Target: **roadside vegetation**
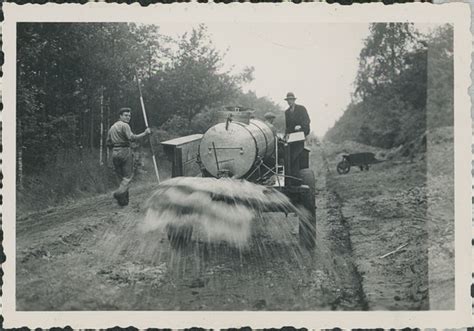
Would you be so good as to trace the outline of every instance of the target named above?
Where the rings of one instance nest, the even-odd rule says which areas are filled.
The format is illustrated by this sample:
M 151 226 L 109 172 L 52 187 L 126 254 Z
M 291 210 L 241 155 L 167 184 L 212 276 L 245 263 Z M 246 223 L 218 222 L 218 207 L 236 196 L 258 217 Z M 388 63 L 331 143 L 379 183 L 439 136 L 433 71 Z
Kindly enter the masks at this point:
M 370 25 L 370 33 L 360 54 L 360 63 L 355 85 L 352 103 L 348 106 L 343 115 L 328 132 L 325 137 L 329 141 L 337 143 L 349 140 L 368 145 L 388 149 L 414 141 L 428 129 L 453 125 L 453 26 L 445 25 L 425 35 L 419 33 L 411 24 L 378 23 Z

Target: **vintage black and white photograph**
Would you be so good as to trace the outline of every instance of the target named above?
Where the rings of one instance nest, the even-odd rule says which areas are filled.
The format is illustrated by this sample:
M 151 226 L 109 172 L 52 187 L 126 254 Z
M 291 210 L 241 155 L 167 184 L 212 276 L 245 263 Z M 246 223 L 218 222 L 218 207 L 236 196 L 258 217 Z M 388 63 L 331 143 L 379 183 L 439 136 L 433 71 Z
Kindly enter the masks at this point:
M 456 245 L 456 232 L 470 226 L 470 209 L 460 210 L 459 202 L 470 190 L 463 191 L 459 153 L 468 150 L 470 138 L 459 133 L 468 126 L 469 107 L 464 74 L 455 70 L 456 60 L 469 58 L 469 41 L 454 37 L 467 31 L 451 17 L 431 21 L 410 19 L 323 20 L 303 18 L 254 20 L 218 19 L 214 16 L 175 20 L 162 14 L 144 20 L 123 18 L 126 6 L 120 7 L 121 15 L 104 19 L 17 19 L 10 46 L 15 49 L 11 84 L 15 111 L 6 107 L 3 114 L 15 126 L 14 135 L 2 139 L 10 146 L 10 175 L 14 180 L 13 219 L 4 219 L 14 227 L 14 291 L 15 312 L 115 312 L 119 311 L 230 312 L 413 312 L 424 311 L 457 312 L 457 263 L 471 260 Z M 456 97 L 458 86 L 466 90 L 462 98 Z

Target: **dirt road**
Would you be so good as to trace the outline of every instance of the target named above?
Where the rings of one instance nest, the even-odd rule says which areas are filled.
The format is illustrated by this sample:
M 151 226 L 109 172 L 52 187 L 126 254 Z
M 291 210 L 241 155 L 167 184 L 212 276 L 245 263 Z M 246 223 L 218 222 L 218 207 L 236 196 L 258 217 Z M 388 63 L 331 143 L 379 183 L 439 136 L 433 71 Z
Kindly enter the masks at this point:
M 423 184 L 406 177 L 406 187 L 398 187 L 381 193 L 378 183 L 385 180 L 397 181 L 395 174 L 402 176 L 408 168 L 381 166 L 366 173 L 352 172 L 345 176 L 337 176 L 333 171 L 329 172 L 318 148 L 314 147 L 311 161 L 317 177 L 317 248 L 311 252 L 298 248 L 297 219 L 283 214 L 269 214 L 263 223 L 256 226 L 250 247 L 242 252 L 225 244 L 206 245 L 196 242 L 187 250 L 178 252 L 171 249 L 165 235 L 158 233 L 139 234 L 135 228 L 143 217 L 143 204 L 154 186 L 142 186 L 132 191 L 130 206 L 118 208 L 109 196 L 101 196 L 24 216 L 17 220 L 17 310 L 355 310 L 378 309 L 424 309 L 428 307 L 427 237 L 424 209 L 420 208 L 423 191 L 415 189 Z M 378 257 L 407 242 L 407 248 L 384 259 Z M 415 200 L 405 204 L 408 190 Z

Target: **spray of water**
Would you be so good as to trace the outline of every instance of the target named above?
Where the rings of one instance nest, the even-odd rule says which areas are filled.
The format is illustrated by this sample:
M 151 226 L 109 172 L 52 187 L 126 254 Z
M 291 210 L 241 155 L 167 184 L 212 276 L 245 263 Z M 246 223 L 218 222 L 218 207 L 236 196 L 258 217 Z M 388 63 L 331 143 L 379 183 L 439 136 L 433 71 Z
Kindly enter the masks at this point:
M 198 231 L 209 242 L 215 242 L 224 241 L 237 247 L 241 248 L 248 245 L 254 221 L 260 218 L 265 211 L 278 211 L 288 213 L 295 213 L 302 218 L 306 217 L 299 208 L 295 207 L 285 195 L 275 189 L 251 183 L 247 181 L 225 178 L 178 177 L 162 182 L 147 202 L 145 206 L 147 210 L 146 215 L 139 228 L 143 233 L 158 230 L 169 230 L 169 228 L 191 228 Z

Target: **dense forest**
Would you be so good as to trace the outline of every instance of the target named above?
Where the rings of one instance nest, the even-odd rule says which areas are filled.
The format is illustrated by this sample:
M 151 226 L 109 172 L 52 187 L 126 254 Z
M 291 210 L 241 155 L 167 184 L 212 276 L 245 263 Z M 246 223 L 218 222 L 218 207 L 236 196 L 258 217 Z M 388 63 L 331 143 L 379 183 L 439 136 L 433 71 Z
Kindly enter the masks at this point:
M 354 91 L 351 104 L 347 108 L 342 116 L 328 132 L 324 138 L 334 142 L 341 142 L 345 140 L 351 140 L 374 146 L 389 148 L 403 144 L 414 139 L 430 128 L 453 125 L 453 35 L 452 26 L 444 25 L 425 35 L 419 33 L 412 24 L 398 23 L 378 23 L 370 25 L 370 33 L 360 53 L 358 73 L 354 85 Z
M 117 118 L 118 109 L 126 106 L 132 108 L 131 128 L 136 132 L 140 132 L 145 128 L 141 109 L 136 76 L 140 78 L 143 96 L 153 134 L 153 139 L 158 141 L 191 133 L 203 132 L 212 124 L 213 114 L 224 106 L 239 105 L 256 109 L 256 117 L 261 119 L 266 111 L 278 112 L 277 122 L 282 125 L 283 113 L 274 103 L 251 92 L 243 92 L 243 87 L 253 79 L 253 67 L 248 67 L 237 73 L 228 69 L 232 65 L 225 62 L 226 54 L 218 50 L 212 42 L 212 37 L 203 24 L 177 38 L 171 38 L 160 33 L 159 26 L 121 23 L 19 23 L 17 30 L 17 169 L 18 190 L 27 193 L 36 186 L 46 186 L 42 194 L 60 196 L 66 195 L 75 190 L 104 192 L 110 184 L 111 169 L 107 169 L 106 132 Z

